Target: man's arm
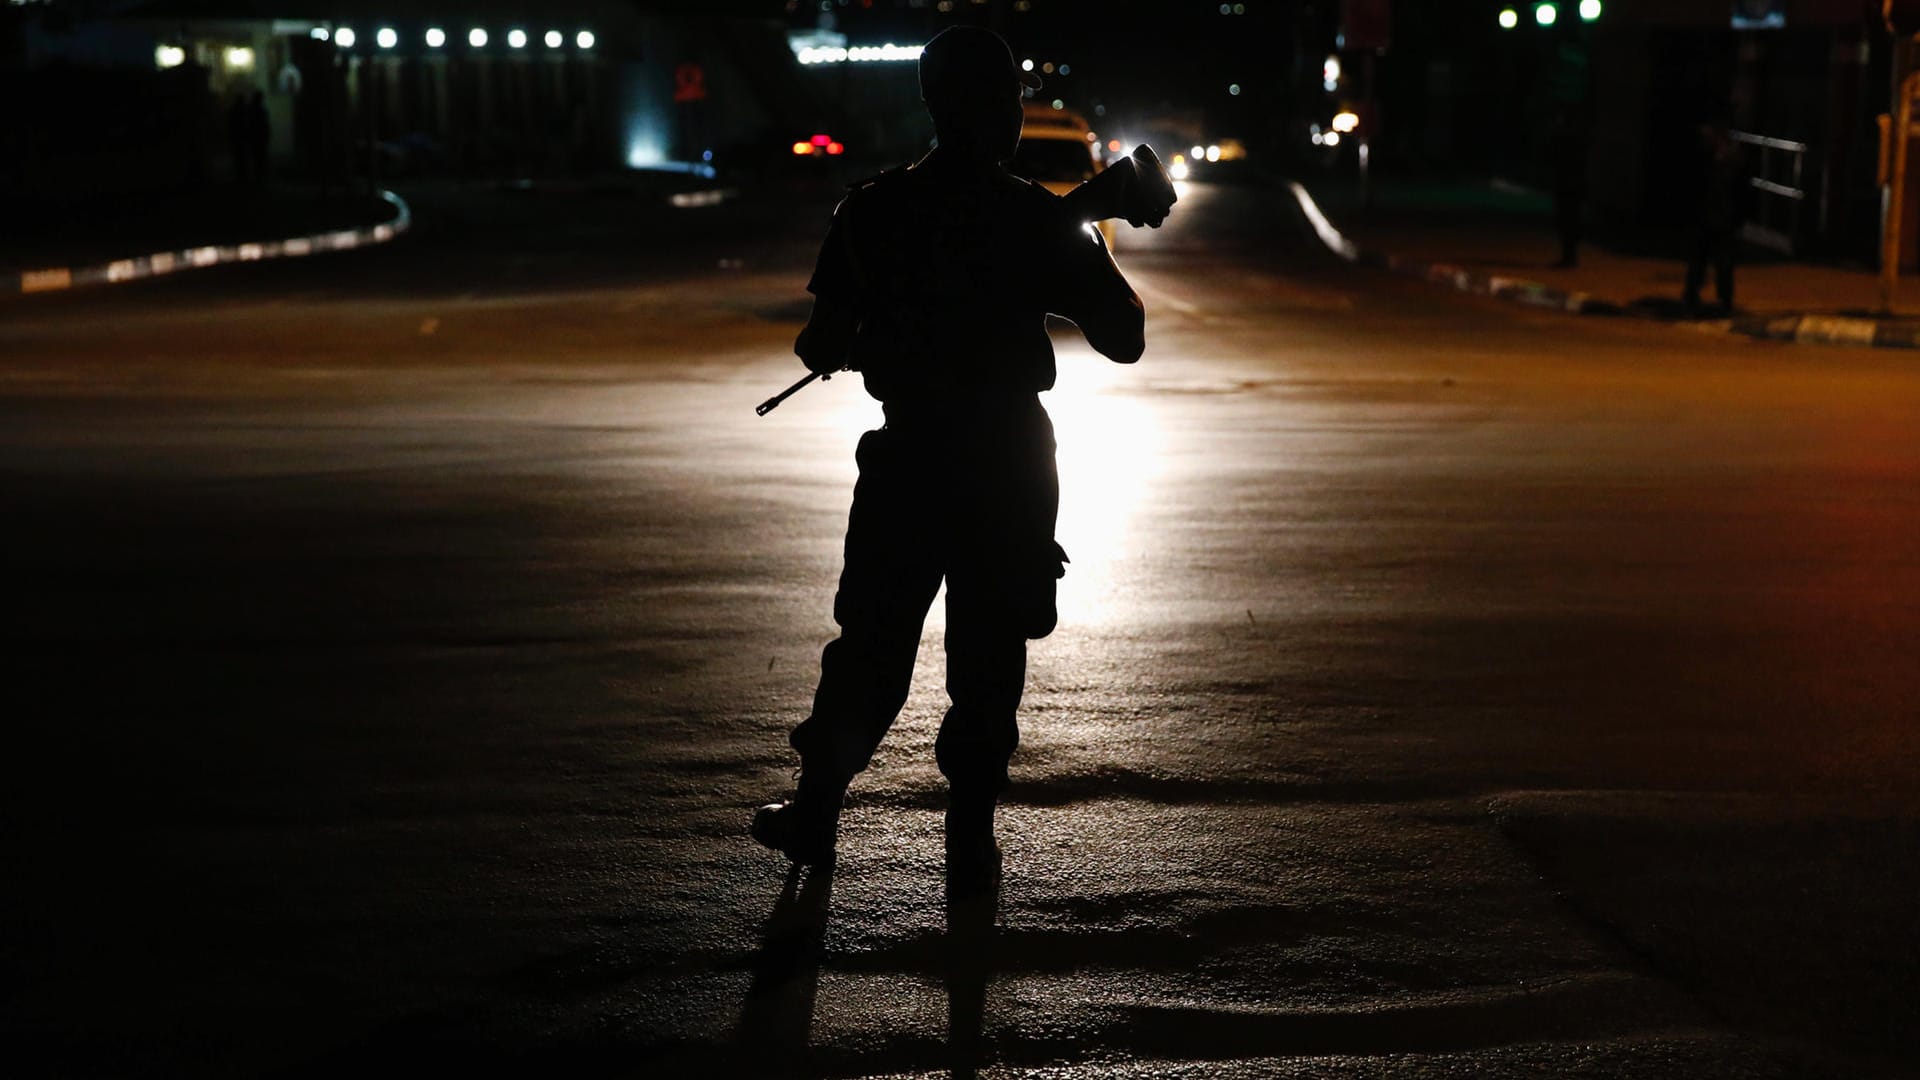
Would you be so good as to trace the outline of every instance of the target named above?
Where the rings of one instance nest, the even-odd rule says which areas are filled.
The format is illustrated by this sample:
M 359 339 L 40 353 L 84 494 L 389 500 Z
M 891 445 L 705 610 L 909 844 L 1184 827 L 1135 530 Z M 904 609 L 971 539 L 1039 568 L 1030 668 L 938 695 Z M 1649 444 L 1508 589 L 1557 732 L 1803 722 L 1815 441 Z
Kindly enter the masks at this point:
M 1098 231 L 1086 226 L 1075 225 L 1060 266 L 1058 314 L 1077 324 L 1093 349 L 1114 362 L 1126 364 L 1137 363 L 1144 351 L 1144 304 L 1119 270 Z
M 858 309 L 843 300 L 828 296 L 817 296 L 808 321 L 796 339 L 794 350 L 810 370 L 823 374 L 831 374 L 847 366 L 852 341 L 859 324 Z
M 844 200 L 837 208 L 817 260 L 815 271 L 806 288 L 816 297 L 808 322 L 796 339 L 794 350 L 810 370 L 822 374 L 831 374 L 847 366 L 851 346 L 861 320 L 857 267 L 847 239 L 849 200 Z

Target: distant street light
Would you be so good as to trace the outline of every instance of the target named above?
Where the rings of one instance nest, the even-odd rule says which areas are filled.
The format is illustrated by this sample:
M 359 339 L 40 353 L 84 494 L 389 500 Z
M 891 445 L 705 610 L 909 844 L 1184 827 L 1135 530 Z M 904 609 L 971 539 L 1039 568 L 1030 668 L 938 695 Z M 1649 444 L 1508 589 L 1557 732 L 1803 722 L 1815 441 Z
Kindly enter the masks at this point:
M 376 31 L 376 44 L 382 49 L 393 49 L 397 44 L 397 33 L 394 29 L 382 27 Z
M 576 43 L 578 47 L 583 50 L 589 50 L 594 47 L 596 40 L 595 36 L 591 31 L 583 30 L 576 35 Z
M 482 48 L 487 44 L 488 40 L 487 32 L 481 28 L 472 28 L 468 35 L 468 41 L 470 46 L 474 48 Z
M 549 30 L 544 36 L 544 43 L 549 48 L 557 48 L 561 47 L 564 41 L 564 36 L 558 30 Z
M 525 47 L 528 39 L 524 30 L 518 29 L 509 30 L 508 39 L 508 43 L 511 48 L 520 49 Z
M 355 31 L 348 27 L 340 27 L 335 30 L 334 37 L 334 43 L 341 48 L 350 49 L 355 45 L 357 38 Z
M 1534 13 L 1537 24 L 1543 27 L 1551 26 L 1555 24 L 1558 15 L 1557 6 L 1551 3 L 1543 3 L 1536 6 Z
M 1511 30 L 1517 27 L 1519 20 L 1518 12 L 1510 7 L 1500 11 L 1498 17 L 1498 23 L 1502 30 Z
M 438 48 L 444 46 L 446 39 L 445 31 L 437 27 L 431 27 L 424 33 L 424 40 L 429 48 Z
M 1581 19 L 1586 22 L 1596 21 L 1601 15 L 1603 9 L 1602 0 L 1581 0 L 1578 10 Z

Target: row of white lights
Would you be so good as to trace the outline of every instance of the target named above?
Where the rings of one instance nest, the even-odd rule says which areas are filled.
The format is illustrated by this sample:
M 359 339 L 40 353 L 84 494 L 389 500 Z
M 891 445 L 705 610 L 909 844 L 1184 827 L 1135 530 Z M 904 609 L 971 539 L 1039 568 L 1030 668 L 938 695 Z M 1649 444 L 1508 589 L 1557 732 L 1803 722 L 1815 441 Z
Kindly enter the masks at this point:
M 1540 3 L 1533 9 L 1534 17 L 1537 24 L 1544 27 L 1554 25 L 1558 19 L 1558 6 L 1553 3 Z M 1582 21 L 1593 22 L 1600 18 L 1603 8 L 1602 0 L 1580 0 L 1577 10 Z M 1518 11 L 1510 7 L 1499 11 L 1498 22 L 1502 29 L 1514 29 L 1520 21 Z
M 858 46 L 850 48 L 832 47 L 808 47 L 800 49 L 797 54 L 798 62 L 803 65 L 874 62 L 898 62 L 917 61 L 921 54 L 923 46 L 903 46 L 887 43 L 879 46 Z
M 323 27 L 315 27 L 308 32 L 311 38 L 321 41 L 331 41 L 340 48 L 353 48 L 358 39 L 356 33 L 351 27 L 338 27 L 331 31 Z M 392 49 L 398 45 L 399 35 L 393 28 L 383 27 L 375 32 L 375 43 L 381 49 Z M 437 26 L 424 31 L 424 41 L 429 48 L 439 48 L 445 45 L 447 39 L 445 31 Z M 471 48 L 484 48 L 490 40 L 486 29 L 476 27 L 469 30 L 467 40 Z M 529 39 L 526 31 L 518 28 L 508 31 L 507 40 L 509 47 L 516 49 L 527 47 Z M 591 31 L 581 30 L 575 34 L 575 44 L 582 50 L 592 49 L 596 43 L 596 37 Z M 559 30 L 548 30 L 543 37 L 547 48 L 561 48 L 566 37 Z

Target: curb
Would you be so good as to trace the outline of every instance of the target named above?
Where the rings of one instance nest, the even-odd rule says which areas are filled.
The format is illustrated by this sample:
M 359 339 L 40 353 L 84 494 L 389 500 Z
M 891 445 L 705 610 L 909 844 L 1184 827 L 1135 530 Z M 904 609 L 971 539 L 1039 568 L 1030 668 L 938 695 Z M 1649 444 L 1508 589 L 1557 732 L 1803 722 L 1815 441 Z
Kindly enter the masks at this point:
M 1487 274 L 1456 265 L 1362 250 L 1331 224 L 1306 188 L 1296 180 L 1285 182 L 1317 236 L 1331 252 L 1349 262 L 1393 271 L 1465 292 L 1498 297 L 1530 306 L 1576 314 L 1618 314 L 1621 308 L 1583 292 L 1563 290 L 1542 283 L 1501 275 Z
M 1760 339 L 1800 343 L 1911 349 L 1920 348 L 1920 323 L 1912 320 L 1883 320 L 1868 318 L 1811 315 L 1737 318 L 1730 322 L 1729 331 Z
M 1534 307 L 1580 315 L 1614 315 L 1623 313 L 1618 305 L 1598 299 L 1586 292 L 1565 290 L 1538 282 L 1501 275 L 1486 274 L 1450 264 L 1413 259 L 1402 256 L 1366 254 L 1363 261 L 1380 265 L 1395 272 L 1450 286 L 1459 291 L 1497 297 Z
M 60 291 L 95 285 L 117 284 L 184 271 L 240 262 L 251 262 L 348 250 L 385 243 L 407 231 L 411 225 L 411 210 L 401 197 L 390 191 L 381 191 L 381 197 L 396 208 L 395 219 L 383 223 L 283 239 L 226 245 L 211 245 L 133 257 L 90 266 L 45 268 L 0 277 L 0 297 Z
M 1630 316 L 1668 322 L 1579 291 L 1565 290 L 1534 281 L 1480 272 L 1456 265 L 1362 250 L 1334 227 L 1306 189 L 1296 181 L 1287 181 L 1286 185 L 1319 239 L 1335 255 L 1354 264 L 1385 269 L 1472 294 L 1491 296 L 1538 308 L 1578 315 Z M 1689 325 L 1700 329 L 1791 343 L 1920 349 L 1920 319 L 1886 319 L 1802 314 L 1778 316 L 1753 316 Z

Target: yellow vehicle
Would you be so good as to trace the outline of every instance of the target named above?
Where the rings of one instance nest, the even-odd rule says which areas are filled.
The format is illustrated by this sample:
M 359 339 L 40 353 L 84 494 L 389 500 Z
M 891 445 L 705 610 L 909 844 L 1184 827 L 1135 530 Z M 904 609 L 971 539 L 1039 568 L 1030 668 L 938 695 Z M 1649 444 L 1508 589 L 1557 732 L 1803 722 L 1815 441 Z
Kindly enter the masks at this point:
M 1070 110 L 1055 110 L 1046 102 L 1030 101 L 1025 104 L 1025 118 L 1019 148 L 1006 165 L 1010 172 L 1036 182 L 1055 194 L 1062 196 L 1104 169 L 1104 164 L 1097 152 L 1094 133 L 1083 116 Z M 1115 225 L 1110 219 L 1096 223 L 1110 249 L 1114 245 Z

